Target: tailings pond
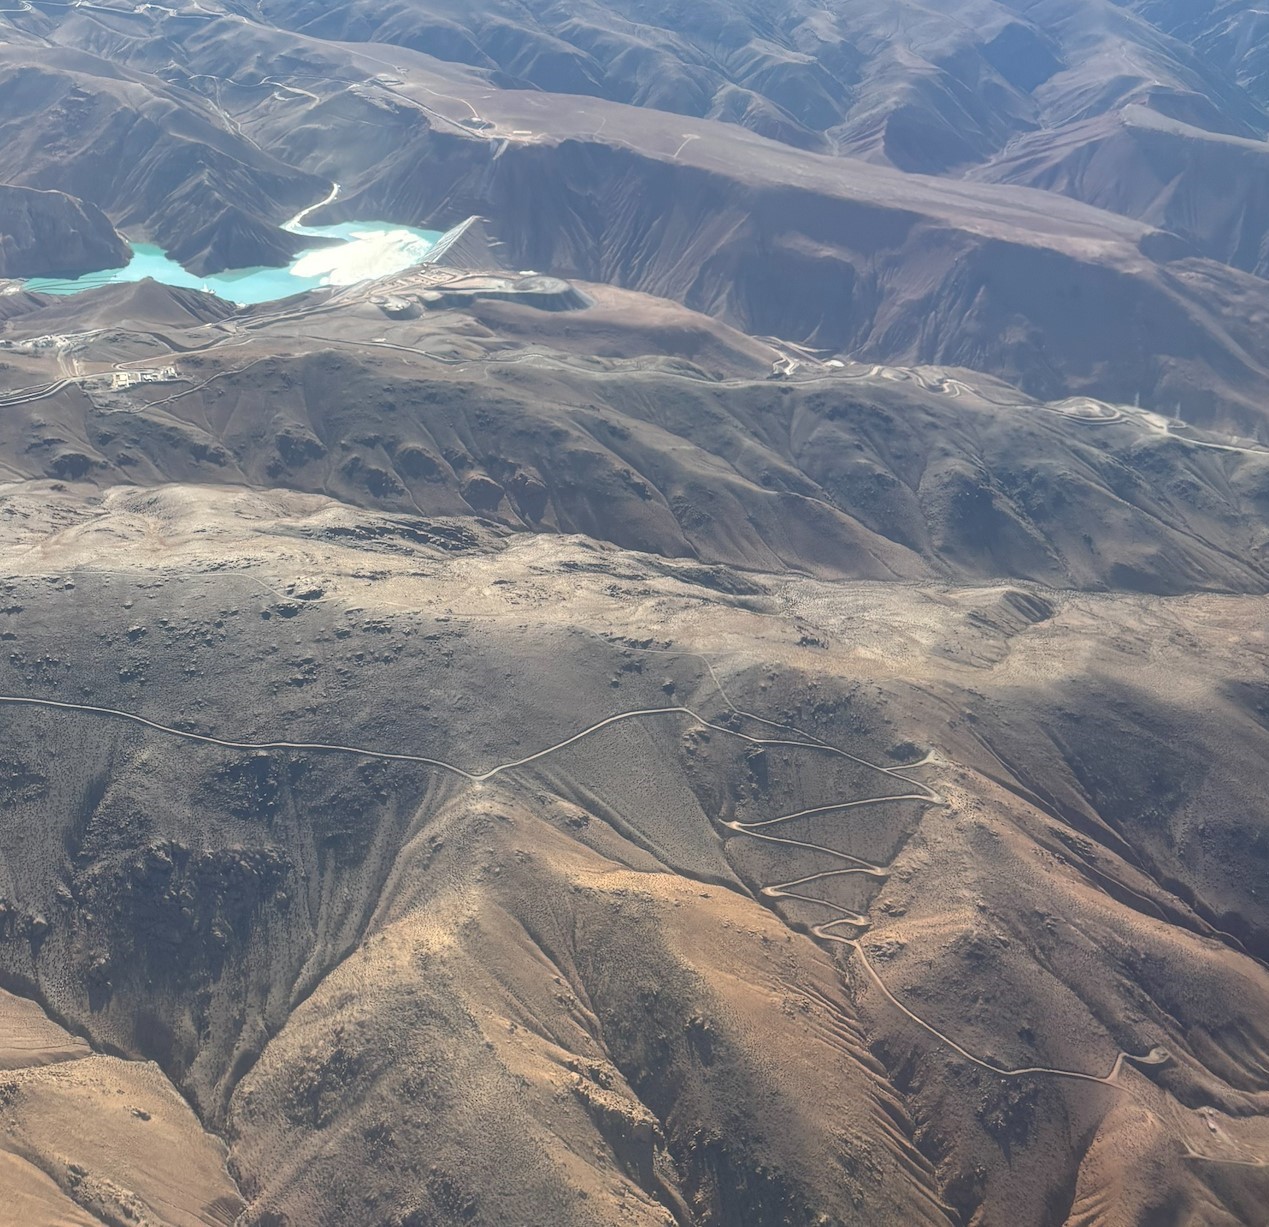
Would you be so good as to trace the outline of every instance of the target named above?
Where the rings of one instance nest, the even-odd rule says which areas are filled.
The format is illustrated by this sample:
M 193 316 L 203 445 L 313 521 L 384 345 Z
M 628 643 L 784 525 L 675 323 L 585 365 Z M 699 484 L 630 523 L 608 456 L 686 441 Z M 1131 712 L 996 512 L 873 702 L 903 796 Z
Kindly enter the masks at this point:
M 73 279 L 36 278 L 25 281 L 25 290 L 62 296 L 111 284 L 139 281 L 147 277 L 173 287 L 203 290 L 240 305 L 256 305 L 325 286 L 342 286 L 400 272 L 423 261 L 442 234 L 383 222 L 353 222 L 307 228 L 294 222 L 285 227 L 297 234 L 336 241 L 301 252 L 286 267 L 260 267 L 226 271 L 202 277 L 189 272 L 153 244 L 132 244 L 132 259 L 126 267 L 92 273 Z

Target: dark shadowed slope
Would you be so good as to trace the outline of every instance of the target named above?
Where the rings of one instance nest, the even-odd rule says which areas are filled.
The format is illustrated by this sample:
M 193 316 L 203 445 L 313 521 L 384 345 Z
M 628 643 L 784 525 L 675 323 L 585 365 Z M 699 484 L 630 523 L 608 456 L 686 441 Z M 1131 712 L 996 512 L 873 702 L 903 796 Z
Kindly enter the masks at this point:
M 3 231 L 0 235 L 0 277 L 65 276 L 98 269 L 117 267 L 127 262 L 129 254 L 127 246 L 104 215 L 96 207 L 59 192 L 45 192 L 0 185 L 0 214 L 4 219 Z

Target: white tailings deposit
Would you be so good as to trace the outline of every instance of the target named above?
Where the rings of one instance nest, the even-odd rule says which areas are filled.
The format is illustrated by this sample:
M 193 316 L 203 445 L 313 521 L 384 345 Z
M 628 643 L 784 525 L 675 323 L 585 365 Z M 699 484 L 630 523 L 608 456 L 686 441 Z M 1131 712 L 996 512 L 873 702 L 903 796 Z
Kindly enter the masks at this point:
M 336 183 L 326 198 L 296 215 L 281 228 L 292 233 L 325 241 L 298 253 L 287 266 L 246 268 L 202 276 L 191 273 L 155 245 L 131 243 L 132 258 L 126 266 L 69 279 L 31 278 L 23 288 L 33 292 L 67 295 L 107 285 L 139 281 L 148 277 L 172 287 L 202 290 L 242 306 L 271 302 L 312 289 L 347 286 L 399 273 L 425 262 L 444 236 L 439 232 L 379 221 L 349 222 L 326 226 L 308 226 L 303 223 L 309 215 L 334 201 L 340 190 Z

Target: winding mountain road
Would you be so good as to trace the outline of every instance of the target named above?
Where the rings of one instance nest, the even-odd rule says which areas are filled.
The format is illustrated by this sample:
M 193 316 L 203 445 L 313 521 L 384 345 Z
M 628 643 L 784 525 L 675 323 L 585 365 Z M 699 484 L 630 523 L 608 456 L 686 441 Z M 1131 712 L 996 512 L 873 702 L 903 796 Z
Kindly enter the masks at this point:
M 883 803 L 945 805 L 938 791 L 911 777 L 910 772 L 941 761 L 931 752 L 916 762 L 895 766 L 878 765 L 808 734 L 799 728 L 748 713 L 733 702 L 711 662 L 697 652 L 633 647 L 592 632 L 607 645 L 624 650 L 693 659 L 703 664 L 724 704 L 738 717 L 750 719 L 787 736 L 755 736 L 708 719 L 684 704 L 642 708 L 613 714 L 531 754 L 475 771 L 431 756 L 330 742 L 249 741 L 184 730 L 122 709 L 25 695 L 0 694 L 0 706 L 26 707 L 127 721 L 159 734 L 233 750 L 322 752 L 417 764 L 448 772 L 477 786 L 500 775 L 539 762 L 610 727 L 626 722 L 675 716 L 758 747 L 796 748 L 842 757 L 914 790 L 850 799 L 751 822 L 719 821 L 721 827 L 737 836 L 816 851 L 846 865 L 760 886 L 759 896 L 776 904 L 783 898 L 826 909 L 832 918 L 808 928 L 814 939 L 846 948 L 859 963 L 867 978 L 892 1008 L 964 1060 L 1001 1078 L 1050 1077 L 1100 1085 L 1139 1100 L 1140 1096 L 1120 1078 L 1126 1065 L 1143 1070 L 1161 1067 L 1173 1060 L 1167 1049 L 1158 1044 L 1143 1054 L 1119 1051 L 1107 1073 L 1043 1066 L 1007 1068 L 975 1054 L 896 997 L 875 967 L 860 939 L 871 923 L 868 916 L 806 891 L 818 882 L 853 875 L 883 880 L 890 876 L 890 866 L 871 864 L 840 849 L 767 833 L 771 829 L 802 818 L 849 811 Z M 1230 1158 L 1201 1154 L 1185 1141 L 1182 1156 L 1189 1161 L 1259 1167 L 1268 1165 L 1260 1157 Z
M 0 694 L 0 706 L 25 707 L 119 720 L 135 724 L 153 732 L 201 744 L 248 752 L 285 751 L 344 754 L 363 758 L 411 763 L 446 771 L 476 785 L 547 758 L 605 729 L 625 722 L 672 716 L 686 718 L 717 733 L 760 747 L 797 748 L 839 756 L 919 791 L 851 799 L 752 823 L 724 822 L 719 825 L 741 836 L 814 850 L 849 864 L 850 868 L 817 873 L 791 881 L 763 886 L 760 894 L 769 899 L 794 898 L 838 913 L 832 920 L 810 928 L 816 938 L 845 945 L 857 955 L 871 980 L 898 1010 L 964 1058 L 1003 1077 L 1042 1074 L 1114 1085 L 1125 1059 L 1139 1065 L 1163 1064 L 1169 1057 L 1160 1047 L 1141 1057 L 1121 1052 L 1109 1074 L 1102 1076 L 1080 1071 L 1043 1067 L 1008 1070 L 975 1056 L 898 1000 L 877 973 L 856 937 L 846 938 L 831 930 L 846 925 L 861 931 L 869 925 L 868 918 L 824 899 L 790 889 L 841 874 L 854 873 L 881 879 L 889 875 L 888 867 L 871 864 L 838 849 L 765 833 L 767 829 L 807 816 L 845 811 L 885 803 L 944 804 L 938 792 L 903 774 L 935 761 L 930 754 L 915 764 L 896 767 L 880 766 L 820 740 L 813 740 L 794 727 L 755 717 L 767 726 L 795 736 L 776 737 L 754 736 L 708 719 L 684 704 L 636 709 L 614 714 L 533 753 L 477 771 L 431 756 L 331 742 L 241 740 L 182 729 L 118 708 L 24 695 Z M 711 664 L 704 662 L 726 705 L 738 715 L 746 715 L 729 698 Z M 695 653 L 676 654 L 703 659 Z

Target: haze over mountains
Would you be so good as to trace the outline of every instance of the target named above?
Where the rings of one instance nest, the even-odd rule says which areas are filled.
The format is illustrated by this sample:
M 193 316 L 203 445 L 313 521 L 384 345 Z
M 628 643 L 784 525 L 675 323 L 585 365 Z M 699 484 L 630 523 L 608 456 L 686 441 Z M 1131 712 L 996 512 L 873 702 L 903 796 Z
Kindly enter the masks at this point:
M 848 1224 L 1261 1227 L 1269 1218 L 1269 25 L 1249 2 L 719 0 L 76 3 L 16 0 L 0 18 L 0 542 L 0 1223 L 87 1225 L 844 1227 Z M 299 225 L 392 224 L 448 233 L 420 266 L 252 306 L 147 279 L 52 295 L 23 281 L 118 269 L 145 242 L 220 286 L 321 244 Z
M 999 375 L 1046 399 L 1083 392 L 1258 436 L 1264 429 L 1260 388 L 1266 369 L 1262 270 L 1263 109 L 1225 54 L 1205 59 L 1110 5 L 1064 23 L 1047 38 L 1049 76 L 1021 86 L 998 77 L 984 30 L 1029 47 L 1037 29 L 993 6 L 991 21 L 970 23 L 963 12 L 894 23 L 891 4 L 879 6 L 871 39 L 811 21 L 850 111 L 864 108 L 877 138 L 794 141 L 760 124 L 720 126 L 712 107 L 657 101 L 686 116 L 610 102 L 642 99 L 617 83 L 630 57 L 587 53 L 587 74 L 566 71 L 584 53 L 521 14 L 517 22 L 465 6 L 470 33 L 458 39 L 452 14 L 388 10 L 379 28 L 353 6 L 269 13 L 274 29 L 240 15 L 49 8 L 14 17 L 2 173 L 11 183 L 67 191 L 103 208 L 132 238 L 155 240 L 198 273 L 284 261 L 297 241 L 276 227 L 332 179 L 345 187 L 342 200 L 315 221 L 358 216 L 446 224 L 478 211 L 489 217 L 514 267 L 541 267 L 668 296 L 757 333 L 844 350 L 865 360 L 963 365 Z M 708 10 L 691 18 L 694 36 L 638 26 L 657 55 L 648 76 L 664 86 L 678 78 L 662 64 L 669 41 L 685 74 L 702 57 L 731 90 L 787 77 L 804 89 L 830 72 L 807 68 L 807 20 L 780 7 L 780 15 L 735 13 L 711 30 Z M 885 130 L 912 125 L 946 153 L 942 124 L 977 131 L 947 100 L 959 91 L 1005 126 L 950 162 L 886 152 Z M 931 59 L 896 82 L 885 65 L 909 40 Z M 1087 96 L 1113 50 L 1135 67 L 1114 77 L 1119 89 Z M 621 42 L 621 15 L 574 15 L 567 30 L 602 29 Z M 1057 189 L 1101 207 L 1092 210 L 976 179 Z M 792 117 L 810 105 L 775 91 Z M 944 173 L 955 185 L 892 170 Z M 406 65 L 416 86 L 392 84 Z M 843 59 L 868 66 L 843 77 Z

